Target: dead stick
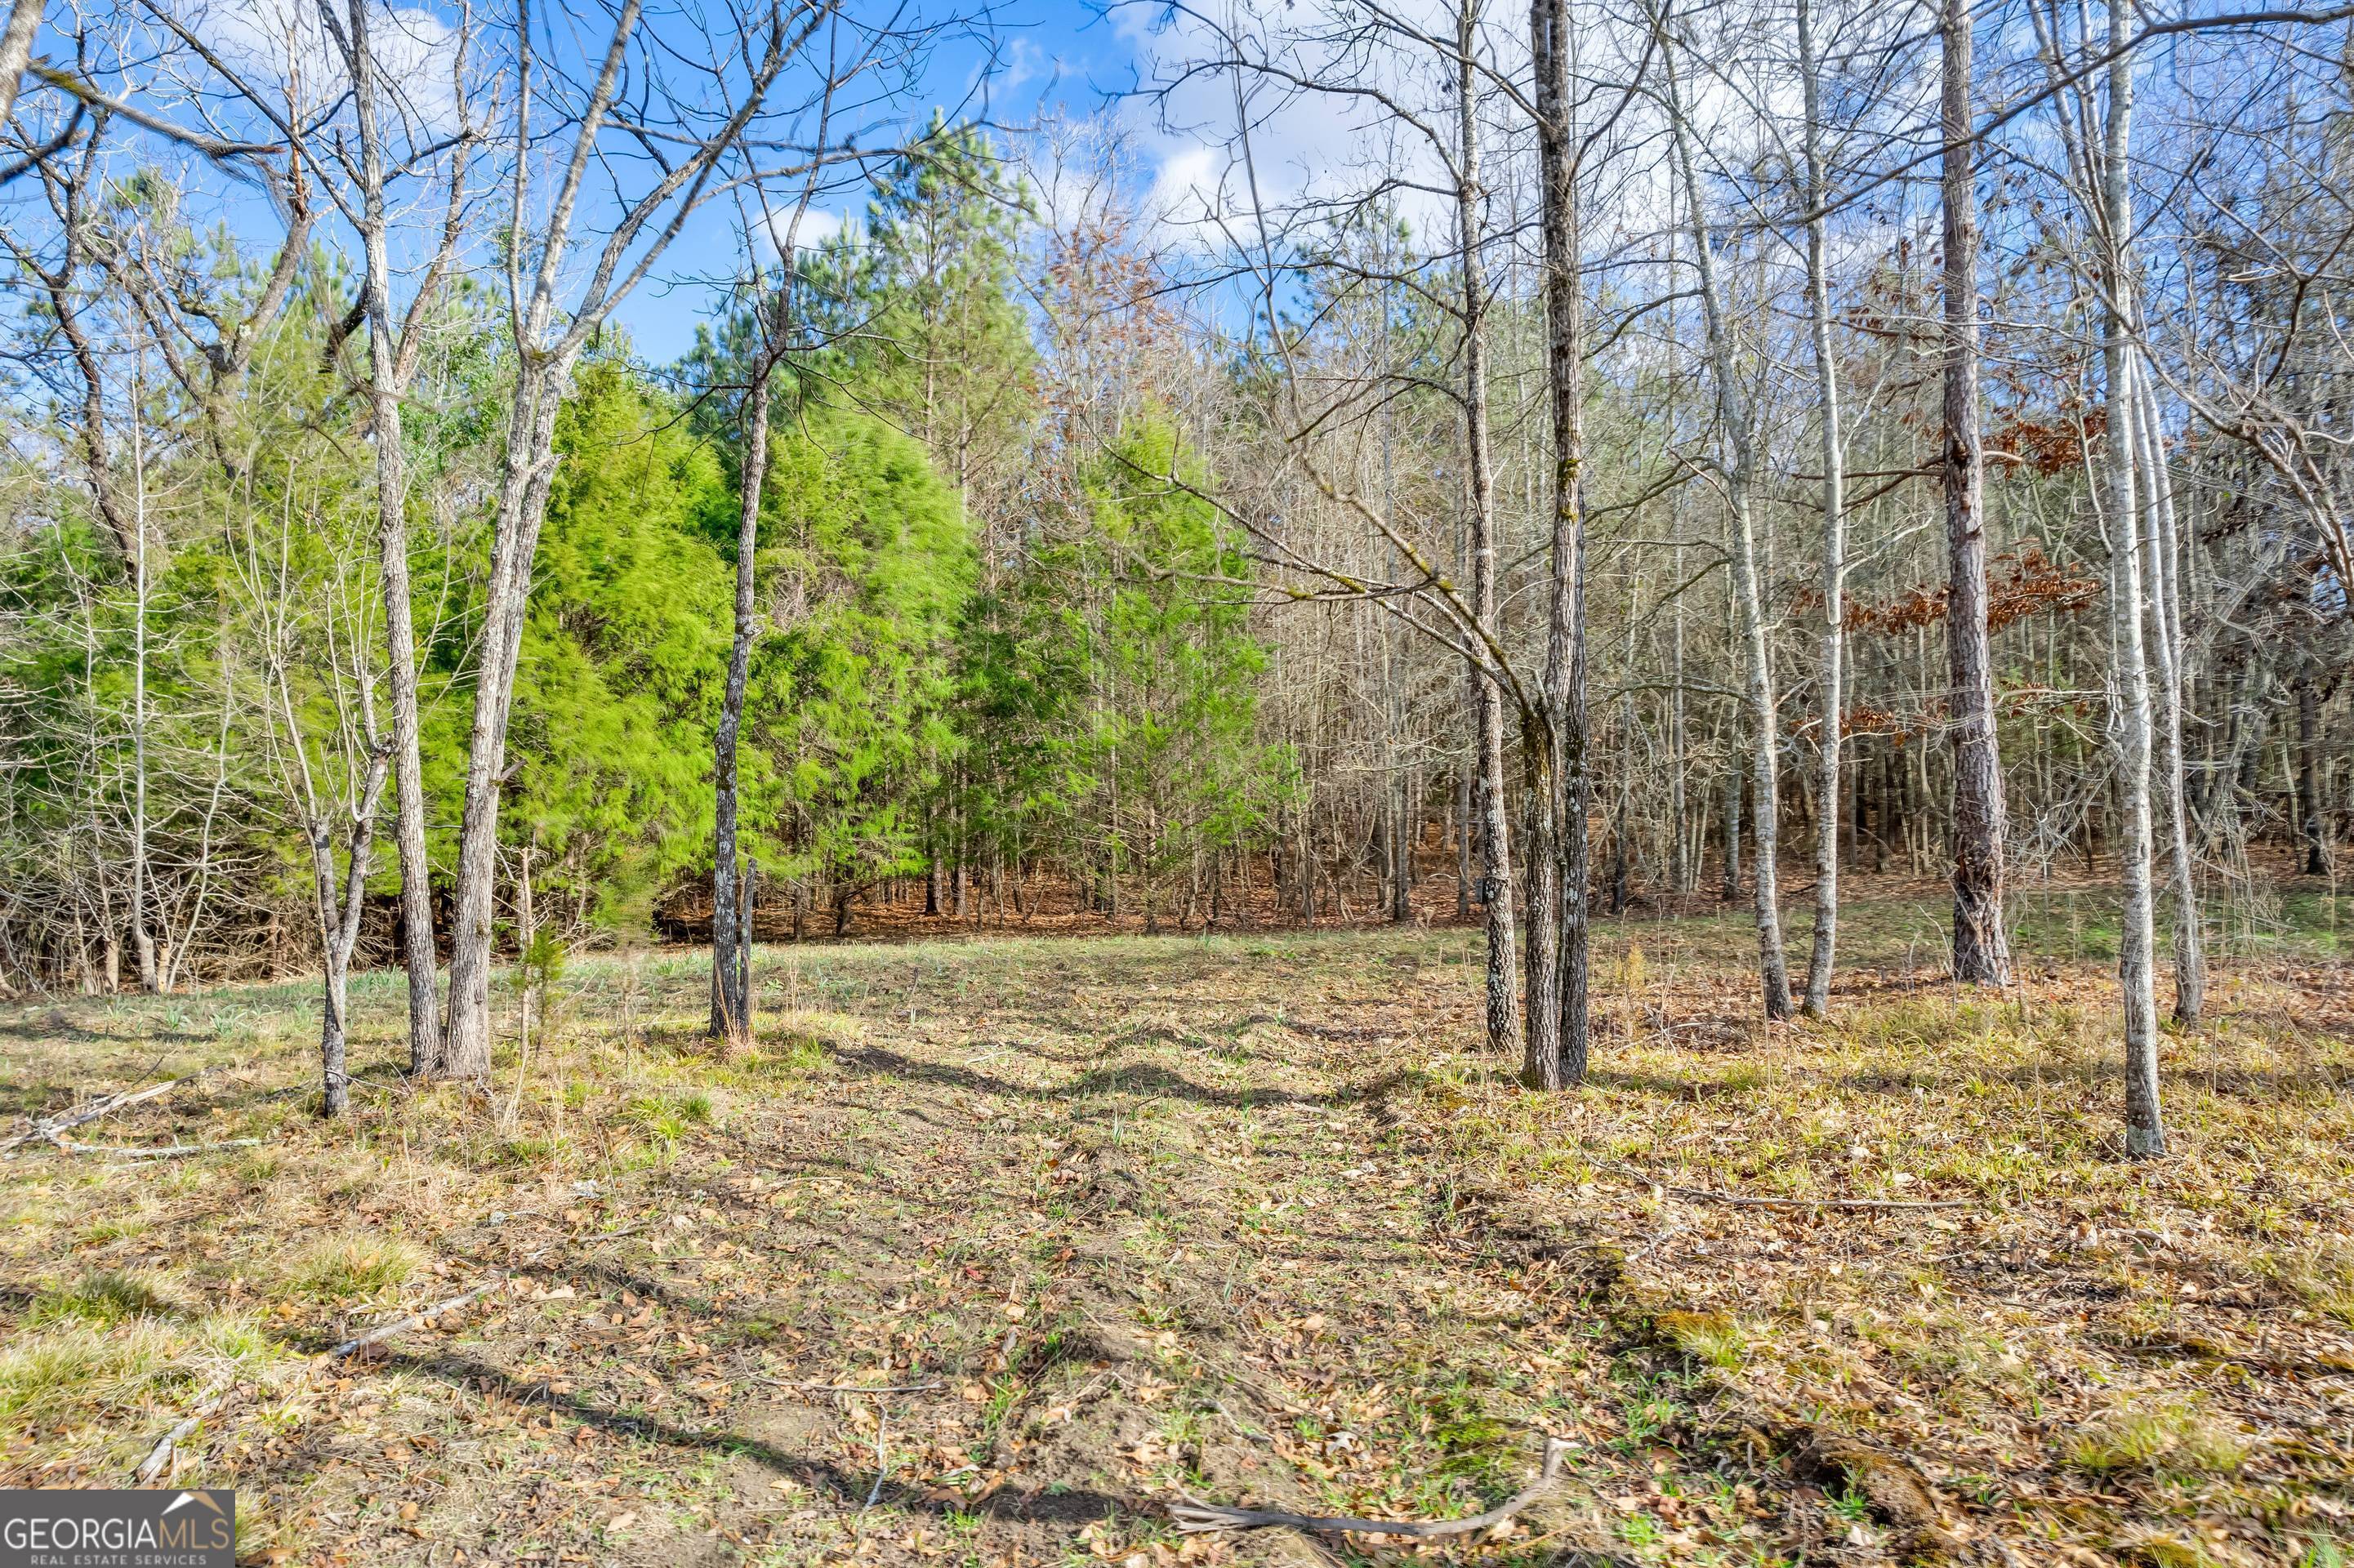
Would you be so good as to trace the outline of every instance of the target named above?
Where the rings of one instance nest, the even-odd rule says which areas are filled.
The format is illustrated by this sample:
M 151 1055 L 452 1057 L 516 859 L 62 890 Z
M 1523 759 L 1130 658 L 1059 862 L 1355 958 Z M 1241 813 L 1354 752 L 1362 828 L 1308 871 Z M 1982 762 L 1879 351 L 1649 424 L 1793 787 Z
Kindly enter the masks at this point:
M 73 1154 L 109 1155 L 131 1160 L 180 1157 L 231 1149 L 259 1147 L 262 1139 L 248 1138 L 224 1140 L 207 1144 L 175 1145 L 159 1147 L 108 1146 L 83 1144 L 62 1139 L 55 1140 L 61 1150 Z
M 1234 1509 L 1186 1498 L 1172 1507 L 1171 1514 L 1182 1533 L 1281 1527 L 1321 1533 L 1387 1534 L 1419 1539 L 1442 1538 L 1476 1533 L 1505 1522 L 1548 1493 L 1556 1483 L 1560 1465 L 1569 1447 L 1565 1441 L 1548 1436 L 1540 1476 L 1535 1483 L 1498 1507 L 1481 1514 L 1459 1520 L 1430 1521 L 1312 1517 L 1279 1511 Z
M 864 1504 L 860 1510 L 861 1514 L 875 1506 L 879 1500 L 889 1473 L 886 1446 L 887 1422 L 878 1407 L 875 1447 L 877 1472 L 873 1487 Z
M 1606 1171 L 1685 1198 L 1734 1206 L 1775 1209 L 1921 1211 L 1974 1207 L 1976 1202 L 1968 1200 L 1912 1201 L 1854 1199 L 1798 1199 L 1749 1196 L 1670 1183 L 1634 1169 L 1605 1162 L 1594 1162 L 1596 1169 Z
M 507 1283 L 511 1276 L 502 1273 L 465 1292 L 343 1343 L 312 1360 L 305 1372 L 312 1374 L 368 1347 L 467 1305 Z M 179 1446 L 205 1419 L 220 1409 L 236 1391 L 233 1383 L 209 1394 L 155 1445 L 136 1470 L 137 1480 L 149 1483 L 172 1460 Z
M 29 1130 L 0 1140 L 0 1153 L 27 1143 L 40 1140 L 57 1141 L 62 1133 L 129 1107 L 149 1100 L 221 1069 L 221 1064 L 139 1090 L 114 1095 L 76 1112 L 58 1118 L 36 1121 Z
M 501 1273 L 465 1292 L 345 1342 L 316 1359 L 311 1368 L 313 1372 L 360 1351 L 469 1304 L 506 1283 L 510 1277 Z
M 179 1444 L 186 1439 L 203 1421 L 219 1409 L 236 1390 L 232 1380 L 228 1385 L 219 1386 L 161 1438 L 138 1467 L 134 1478 L 143 1484 L 151 1482 L 175 1457 Z

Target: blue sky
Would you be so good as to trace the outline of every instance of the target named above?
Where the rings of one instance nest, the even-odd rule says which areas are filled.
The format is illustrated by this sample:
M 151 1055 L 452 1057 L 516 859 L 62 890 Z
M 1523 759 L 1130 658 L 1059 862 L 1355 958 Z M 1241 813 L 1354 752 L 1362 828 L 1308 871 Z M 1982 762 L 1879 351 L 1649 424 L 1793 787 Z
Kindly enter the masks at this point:
M 1082 119 L 1107 111 L 1133 114 L 1119 95 L 1136 80 L 1136 34 L 1142 15 L 1108 16 L 1082 0 L 1010 0 L 994 12 L 995 54 L 978 37 L 947 38 L 929 51 L 920 82 L 895 106 L 902 125 L 921 125 L 937 111 L 951 117 L 991 122 L 1008 144 L 1022 141 L 1031 128 L 1054 118 Z M 616 313 L 644 358 L 662 363 L 691 347 L 695 327 L 714 308 L 713 273 L 732 265 L 741 248 L 733 208 L 708 207 L 647 281 Z M 863 216 L 864 194 L 835 189 L 815 202 L 803 241 Z
M 1134 82 L 1146 12 L 1141 5 L 1108 15 L 1092 0 L 854 0 L 843 30 L 951 17 L 970 18 L 937 35 L 911 74 L 892 79 L 890 93 L 857 109 L 860 146 L 885 147 L 939 112 L 991 124 L 1010 148 L 1047 119 L 1083 119 L 1109 110 L 1137 119 L 1119 95 Z M 663 363 L 686 351 L 726 281 L 741 269 L 743 215 L 731 201 L 705 206 L 612 315 L 646 360 Z M 319 24 L 316 0 L 168 0 L 174 16 L 248 80 L 274 95 L 302 80 L 307 97 L 340 79 L 341 67 Z M 270 141 L 276 131 L 169 37 L 127 11 L 98 33 L 101 54 L 89 65 L 101 81 L 169 121 Z M 452 79 L 456 0 L 376 0 L 375 43 L 419 137 L 438 137 L 456 123 Z M 117 131 L 120 160 L 152 159 L 184 173 L 186 217 L 199 228 L 224 222 L 257 257 L 276 249 L 284 229 L 263 188 L 153 134 Z M 706 26 L 760 0 L 646 0 L 632 72 L 646 63 L 694 88 L 699 61 L 734 51 L 737 40 Z M 538 123 L 553 115 L 550 71 L 585 82 L 607 43 L 615 0 L 577 0 L 557 6 L 533 5 L 535 44 L 543 63 Z M 395 269 L 413 277 L 439 224 L 438 192 L 421 185 L 396 191 Z M 805 238 L 863 216 L 865 190 L 854 175 L 819 198 Z M 473 12 L 483 29 L 476 55 L 506 49 L 514 0 L 495 0 Z M 612 189 L 597 190 L 602 174 L 592 174 L 578 238 L 591 248 L 616 207 Z M 71 16 L 61 0 L 35 40 L 36 54 L 55 59 L 72 53 Z M 649 166 L 617 132 L 600 143 L 600 164 L 642 186 Z M 806 98 L 824 62 L 822 35 L 806 67 L 789 72 L 774 98 L 788 105 Z M 483 284 L 498 288 L 489 228 L 478 224 L 467 262 Z M 355 237 L 328 210 L 315 230 L 319 241 L 356 262 Z M 36 181 L 23 180 L 2 196 L 37 225 L 43 208 Z M 60 120 L 65 101 L 37 88 L 27 94 L 27 112 Z M 555 184 L 551 168 L 534 176 L 540 203 Z M 815 128 L 805 120 L 791 132 L 806 140 Z

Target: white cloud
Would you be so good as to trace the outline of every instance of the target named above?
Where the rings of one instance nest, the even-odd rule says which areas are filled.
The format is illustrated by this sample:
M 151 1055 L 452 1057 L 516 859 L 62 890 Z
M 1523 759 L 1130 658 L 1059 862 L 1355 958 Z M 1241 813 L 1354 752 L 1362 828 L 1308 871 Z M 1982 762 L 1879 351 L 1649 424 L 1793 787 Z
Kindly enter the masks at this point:
M 1452 227 L 1446 151 L 1454 137 L 1453 71 L 1448 53 L 1431 40 L 1453 37 L 1452 16 L 1441 0 L 1389 0 L 1378 23 L 1348 0 L 1269 1 L 1184 12 L 1135 4 L 1115 11 L 1119 34 L 1136 51 L 1140 76 L 1157 90 L 1132 100 L 1126 112 L 1156 160 L 1150 207 L 1173 238 L 1213 251 L 1256 239 L 1260 209 L 1274 230 L 1317 221 L 1365 200 L 1379 201 L 1424 235 L 1443 234 Z M 1479 52 L 1491 69 L 1516 71 L 1524 50 L 1515 16 L 1499 6 L 1496 26 L 1481 27 Z M 1239 127 L 1248 128 L 1248 166 Z
M 325 29 L 315 0 L 193 0 L 178 9 L 176 19 L 251 90 L 286 99 L 313 113 L 332 102 L 345 91 L 348 68 Z M 456 128 L 460 99 L 454 74 L 460 60 L 458 24 L 431 10 L 415 6 L 374 6 L 368 17 L 372 49 L 380 66 L 388 132 L 393 136 L 431 137 Z M 192 73 L 202 69 L 192 58 L 183 63 Z
M 780 251 L 788 237 L 801 249 L 814 249 L 857 227 L 859 221 L 854 216 L 811 207 L 797 215 L 790 208 L 775 215 L 770 223 L 772 241 Z

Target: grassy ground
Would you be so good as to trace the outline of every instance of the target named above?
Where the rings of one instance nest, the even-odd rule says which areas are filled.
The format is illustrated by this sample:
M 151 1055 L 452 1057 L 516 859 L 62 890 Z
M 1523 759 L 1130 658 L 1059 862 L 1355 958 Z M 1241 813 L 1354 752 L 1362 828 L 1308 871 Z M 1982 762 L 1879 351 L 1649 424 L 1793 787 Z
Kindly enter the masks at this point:
M 1571 1440 L 1566 1485 L 1502 1533 L 1418 1550 L 1522 1563 L 2344 1564 L 2354 1543 L 2354 975 L 2334 963 L 2336 907 L 2219 969 L 2211 1026 L 2167 1043 L 2165 1086 L 2178 1156 L 2147 1169 L 2119 1160 L 2111 981 L 2045 929 L 2017 994 L 1961 998 L 1937 983 L 1934 910 L 1888 899 L 1858 908 L 1831 1025 L 1756 1025 L 1744 923 L 1730 918 L 1611 927 L 1597 967 L 1597 1074 L 1583 1094 L 1533 1099 L 1479 1048 L 1477 938 L 1458 930 L 763 950 L 758 1049 L 722 1060 L 702 1040 L 703 967 L 674 953 L 582 962 L 557 982 L 528 1053 L 504 1052 L 491 1101 L 400 1082 L 397 976 L 360 984 L 362 1084 L 344 1124 L 313 1120 L 308 987 L 41 1004 L 0 1012 L 0 1105 L 27 1113 L 215 1063 L 234 1068 L 76 1135 L 111 1146 L 258 1138 L 260 1146 L 140 1163 L 27 1148 L 0 1167 L 0 1485 L 119 1485 L 183 1412 L 227 1389 L 175 1476 L 240 1489 L 242 1551 L 264 1562 L 479 1563 L 1312 1563 L 1324 1550 L 1287 1532 L 1181 1539 L 1165 1513 L 1178 1493 L 1317 1512 L 1429 1518 L 1477 1511 L 1524 1485 L 1549 1433 Z M 322 1372 L 317 1352 L 505 1269 L 514 1281 L 481 1302 Z M 1707 1194 L 1957 1203 L 1874 1211 L 1733 1205 Z M 1414 1549 L 1360 1538 L 1339 1552 L 1376 1558 Z

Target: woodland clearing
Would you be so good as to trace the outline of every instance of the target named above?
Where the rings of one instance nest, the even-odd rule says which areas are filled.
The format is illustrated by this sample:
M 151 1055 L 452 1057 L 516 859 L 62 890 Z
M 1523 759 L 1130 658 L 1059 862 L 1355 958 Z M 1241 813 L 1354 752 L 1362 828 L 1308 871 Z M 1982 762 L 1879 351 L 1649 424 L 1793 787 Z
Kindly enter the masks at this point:
M 665 950 L 580 960 L 554 983 L 521 1054 L 509 1026 L 489 1097 L 401 1080 L 401 976 L 355 977 L 352 1115 L 317 1119 L 313 985 L 45 1001 L 0 1013 L 7 1098 L 21 1120 L 208 1066 L 205 1078 L 0 1159 L 0 1482 L 123 1486 L 168 1431 L 207 1404 L 155 1478 L 239 1489 L 241 1554 L 258 1561 L 375 1563 L 1291 1563 L 1421 1554 L 1533 1563 L 2341 1564 L 2354 1534 L 2354 991 L 2327 895 L 2289 895 L 2268 933 L 2220 958 L 2207 1024 L 2163 1041 L 2173 1159 L 2142 1165 L 2120 1158 L 2115 978 L 2097 927 L 2024 933 L 2025 977 L 2009 993 L 1956 993 L 1914 956 L 1937 953 L 1935 905 L 1867 889 L 1851 902 L 1829 1023 L 1758 1022 L 1748 923 L 1734 916 L 1598 927 L 1594 1078 L 1573 1095 L 1530 1096 L 1482 1045 L 1477 931 L 1414 929 L 760 948 L 755 1047 L 720 1055 L 705 1033 L 708 955 Z M 1568 1443 L 1559 1487 L 1511 1520 L 1468 1540 L 1179 1533 L 1169 1511 L 1181 1499 L 1407 1520 L 1473 1515 L 1526 1486 L 1550 1436 Z M 469 1304 L 332 1361 L 334 1347 L 487 1284 Z

